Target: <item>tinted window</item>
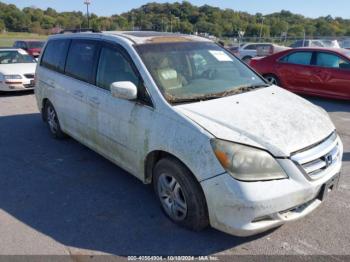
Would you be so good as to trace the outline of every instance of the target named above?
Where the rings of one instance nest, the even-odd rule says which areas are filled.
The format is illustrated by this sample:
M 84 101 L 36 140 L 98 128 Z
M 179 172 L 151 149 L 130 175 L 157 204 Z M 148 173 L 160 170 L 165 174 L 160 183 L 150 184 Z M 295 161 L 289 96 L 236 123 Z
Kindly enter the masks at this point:
M 73 77 L 86 82 L 93 83 L 94 77 L 94 63 L 97 57 L 98 46 L 96 42 L 90 41 L 77 40 L 73 40 L 69 49 L 66 65 L 66 69 L 65 70 L 66 74 Z
M 25 51 L 27 48 L 27 46 L 25 42 L 20 42 L 20 48 L 24 49 Z
M 298 40 L 298 41 L 295 42 L 290 46 L 294 48 L 301 47 L 302 47 L 303 41 Z
M 110 89 L 110 85 L 114 82 L 123 81 L 132 81 L 137 87 L 139 84 L 139 80 L 137 76 L 134 72 L 130 64 L 118 50 L 110 48 L 103 47 L 101 51 L 96 79 L 96 83 L 98 86 L 108 90 Z
M 49 41 L 45 49 L 43 57 L 41 61 L 41 65 L 52 70 L 57 70 L 55 71 L 63 72 L 64 70 L 65 60 L 69 44 L 69 40 L 53 40 Z
M 45 42 L 41 41 L 30 41 L 32 42 L 28 42 L 28 47 L 31 48 L 41 48 L 43 47 Z
M 244 48 L 244 49 L 249 50 L 256 50 L 257 48 L 258 47 L 254 44 L 250 45 L 249 45 Z
M 334 54 L 319 52 L 318 54 L 317 52 L 316 64 L 317 66 L 331 68 L 344 68 L 349 69 L 350 66 L 348 62 L 338 56 Z
M 312 56 L 312 52 L 296 52 L 289 55 L 288 55 L 281 59 L 281 61 L 288 63 L 295 64 L 306 65 L 310 65 Z

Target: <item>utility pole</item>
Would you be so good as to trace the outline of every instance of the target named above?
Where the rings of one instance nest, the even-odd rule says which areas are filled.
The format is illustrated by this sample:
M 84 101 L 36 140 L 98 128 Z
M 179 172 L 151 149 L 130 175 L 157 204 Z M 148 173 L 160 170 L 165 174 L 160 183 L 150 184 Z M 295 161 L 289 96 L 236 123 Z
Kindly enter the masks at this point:
M 91 0 L 84 0 L 84 4 L 86 5 L 87 11 L 87 28 L 90 28 L 90 24 L 89 21 L 90 23 L 89 18 L 89 5 L 91 4 Z
M 262 16 L 262 19 L 260 31 L 260 40 L 261 42 L 263 28 L 264 22 L 265 17 Z

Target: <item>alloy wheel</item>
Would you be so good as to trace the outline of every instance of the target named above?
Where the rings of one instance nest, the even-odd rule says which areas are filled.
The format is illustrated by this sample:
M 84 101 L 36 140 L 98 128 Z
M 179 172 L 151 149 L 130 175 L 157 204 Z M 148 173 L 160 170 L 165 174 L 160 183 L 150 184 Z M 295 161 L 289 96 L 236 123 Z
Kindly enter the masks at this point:
M 50 104 L 47 109 L 47 120 L 50 129 L 53 134 L 56 134 L 58 129 L 58 121 L 56 113 L 54 109 Z
M 275 85 L 278 85 L 278 82 L 276 78 L 272 76 L 268 76 L 264 79 L 266 79 L 268 83 Z
M 180 221 L 184 220 L 187 214 L 187 204 L 181 186 L 176 179 L 172 176 L 168 174 L 162 174 L 159 176 L 157 188 L 158 190 L 158 195 L 161 201 L 163 207 L 165 211 L 170 217 L 176 221 Z

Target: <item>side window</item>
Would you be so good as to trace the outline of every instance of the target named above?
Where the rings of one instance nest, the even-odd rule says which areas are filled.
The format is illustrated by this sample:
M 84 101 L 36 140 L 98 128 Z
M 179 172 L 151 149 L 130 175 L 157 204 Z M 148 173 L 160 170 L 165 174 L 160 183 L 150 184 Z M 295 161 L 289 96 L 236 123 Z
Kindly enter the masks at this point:
M 349 63 L 338 56 L 337 55 L 323 52 L 319 52 L 317 53 L 316 64 L 317 66 L 331 68 L 335 68 L 350 69 L 350 65 Z
M 118 49 L 106 47 L 102 47 L 98 64 L 96 79 L 96 85 L 106 90 L 110 90 L 110 86 L 113 82 L 124 81 L 129 81 L 133 83 L 137 86 L 138 90 L 138 100 L 142 101 L 146 104 L 151 105 L 152 103 L 149 95 L 146 89 L 143 85 L 138 76 L 135 72 L 131 64 L 122 53 Z
M 124 81 L 132 81 L 137 87 L 139 84 L 139 79 L 133 70 L 130 64 L 118 50 L 110 48 L 104 47 L 101 50 L 98 68 L 96 79 L 96 85 L 105 89 L 109 90 L 110 86 L 113 82 Z
M 303 41 L 302 40 L 298 40 L 292 44 L 291 47 L 294 48 L 302 47 L 303 45 Z M 305 42 L 305 46 L 307 46 L 306 40 Z
M 64 70 L 65 61 L 68 48 L 69 44 L 69 40 L 52 40 L 48 42 L 44 51 L 43 57 L 41 61 L 41 65 L 49 69 L 61 72 L 65 71 Z
M 67 75 L 86 82 L 90 83 L 94 83 L 94 65 L 97 57 L 98 45 L 95 41 L 81 40 L 72 40 L 71 46 L 70 46 L 67 59 L 65 71 Z
M 252 44 L 247 46 L 243 49 L 248 50 L 256 50 L 257 48 L 258 47 L 254 44 Z
M 27 50 L 28 48 L 28 46 L 26 42 L 22 42 L 22 49 Z
M 312 52 L 296 52 L 282 58 L 281 61 L 282 61 L 286 63 L 304 65 L 309 65 L 311 64 Z
M 16 41 L 13 46 L 13 47 L 18 48 L 19 46 L 17 41 Z
M 312 47 L 324 47 L 324 44 L 322 42 L 315 40 L 317 41 L 312 41 L 310 45 Z

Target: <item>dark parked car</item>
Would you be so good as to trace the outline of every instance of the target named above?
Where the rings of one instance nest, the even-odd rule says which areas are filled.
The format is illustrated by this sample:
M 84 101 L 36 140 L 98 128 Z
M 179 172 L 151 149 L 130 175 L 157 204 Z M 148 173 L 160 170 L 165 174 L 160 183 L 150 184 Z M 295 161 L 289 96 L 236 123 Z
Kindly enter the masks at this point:
M 252 59 L 250 65 L 257 71 L 267 79 L 270 83 L 278 85 L 296 93 L 312 95 L 340 99 L 350 100 L 350 51 L 345 49 L 319 48 L 298 48 L 288 50 L 260 59 Z
M 36 58 L 39 57 L 40 54 L 43 47 L 45 43 L 45 41 L 33 40 L 19 40 L 14 43 L 13 47 L 18 48 L 20 48 L 27 51 L 28 53 L 29 54 Z

